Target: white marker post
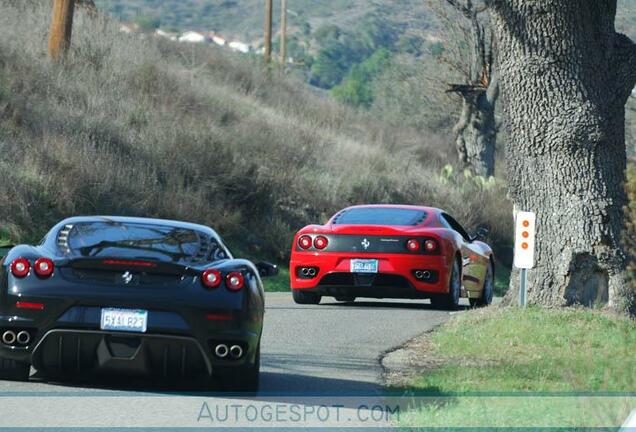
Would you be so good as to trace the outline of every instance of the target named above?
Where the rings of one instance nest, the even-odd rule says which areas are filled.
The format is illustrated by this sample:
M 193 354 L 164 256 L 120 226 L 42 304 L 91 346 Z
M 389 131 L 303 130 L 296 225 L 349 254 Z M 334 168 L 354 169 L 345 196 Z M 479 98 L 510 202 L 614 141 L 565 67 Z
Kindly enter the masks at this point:
M 515 239 L 514 266 L 520 270 L 519 307 L 526 307 L 527 303 L 527 271 L 534 267 L 534 253 L 535 243 L 536 221 L 536 214 L 532 212 L 517 212 L 515 220 Z

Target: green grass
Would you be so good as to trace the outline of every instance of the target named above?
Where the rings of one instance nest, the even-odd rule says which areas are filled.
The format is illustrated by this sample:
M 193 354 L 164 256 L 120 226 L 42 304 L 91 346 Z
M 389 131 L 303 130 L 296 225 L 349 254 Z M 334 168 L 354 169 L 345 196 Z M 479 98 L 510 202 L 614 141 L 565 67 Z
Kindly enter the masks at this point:
M 457 317 L 433 335 L 434 355 L 449 359 L 446 365 L 426 372 L 412 382 L 412 391 L 447 395 L 443 403 L 428 404 L 409 413 L 401 419 L 405 425 L 419 425 L 522 426 L 527 425 L 580 426 L 583 420 L 593 425 L 612 426 L 624 415 L 624 398 L 604 397 L 589 399 L 571 396 L 572 392 L 598 393 L 602 392 L 636 392 L 636 327 L 630 319 L 607 315 L 593 310 L 549 310 L 533 307 L 526 310 L 511 308 L 471 312 Z M 559 392 L 559 397 L 527 397 L 529 392 Z M 492 392 L 512 392 L 509 396 L 483 397 Z M 600 416 L 597 407 L 601 405 L 605 407 L 605 412 L 612 418 Z
M 501 264 L 496 265 L 495 278 L 494 295 L 500 297 L 504 295 L 508 291 L 511 274 L 511 269 Z
M 263 278 L 266 293 L 267 292 L 289 292 L 290 288 L 289 269 L 285 267 L 279 267 L 279 274 L 274 277 Z

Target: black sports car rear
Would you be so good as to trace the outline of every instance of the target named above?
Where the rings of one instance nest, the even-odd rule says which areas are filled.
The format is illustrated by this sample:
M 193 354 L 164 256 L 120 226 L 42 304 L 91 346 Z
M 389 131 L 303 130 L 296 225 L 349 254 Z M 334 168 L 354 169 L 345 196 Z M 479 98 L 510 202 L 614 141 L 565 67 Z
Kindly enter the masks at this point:
M 28 380 L 30 365 L 46 376 L 72 378 L 79 375 L 106 373 L 151 375 L 171 379 L 216 377 L 229 388 L 239 391 L 256 391 L 259 378 L 260 348 L 264 309 L 264 295 L 260 275 L 274 275 L 277 270 L 274 265 L 263 263 L 257 266 L 246 260 L 234 259 L 218 234 L 209 227 L 173 221 L 116 217 L 78 217 L 65 220 L 55 226 L 38 246 L 20 245 L 9 250 L 0 267 L 0 379 Z

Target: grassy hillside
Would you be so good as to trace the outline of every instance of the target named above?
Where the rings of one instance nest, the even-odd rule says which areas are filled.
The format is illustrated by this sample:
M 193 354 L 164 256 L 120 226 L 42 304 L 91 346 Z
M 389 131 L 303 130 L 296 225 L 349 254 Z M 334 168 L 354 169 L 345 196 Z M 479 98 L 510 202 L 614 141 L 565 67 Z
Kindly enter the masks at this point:
M 472 228 L 484 222 L 492 226 L 492 241 L 502 247 L 509 244 L 511 211 L 501 184 L 488 184 L 459 174 L 441 175 L 441 167 L 454 158 L 447 139 L 396 127 L 352 111 L 313 94 L 302 83 L 262 69 L 261 65 L 208 47 L 185 46 L 121 34 L 115 23 L 100 19 L 94 23 L 81 13 L 77 16 L 72 50 L 65 65 L 52 65 L 44 55 L 50 10 L 47 2 L 0 0 L 0 235 L 16 241 L 35 240 L 57 219 L 76 214 L 121 214 L 176 218 L 213 225 L 230 240 L 231 246 L 253 255 L 285 260 L 293 231 L 308 223 L 324 221 L 333 211 L 350 204 L 368 202 L 424 203 L 447 208 Z

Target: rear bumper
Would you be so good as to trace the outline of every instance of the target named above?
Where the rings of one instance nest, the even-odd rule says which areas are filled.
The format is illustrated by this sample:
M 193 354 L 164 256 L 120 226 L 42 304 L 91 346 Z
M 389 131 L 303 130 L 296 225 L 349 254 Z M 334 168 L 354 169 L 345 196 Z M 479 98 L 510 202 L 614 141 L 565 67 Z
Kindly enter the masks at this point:
M 0 357 L 29 363 L 45 374 L 63 374 L 68 375 L 109 373 L 160 376 L 171 378 L 210 376 L 218 366 L 225 369 L 254 363 L 262 329 L 262 313 L 208 308 L 177 308 L 172 311 L 150 308 L 141 304 L 117 304 L 117 307 L 147 309 L 148 313 L 148 329 L 146 333 L 104 331 L 100 330 L 101 306 L 78 305 L 68 300 L 60 304 L 47 299 L 45 310 L 25 310 L 0 305 L 0 335 L 9 330 L 13 331 L 28 330 L 32 336 L 30 343 L 8 345 L 0 341 Z M 219 358 L 213 351 L 217 344 L 238 345 L 244 350 L 240 358 Z M 233 317 L 226 320 L 209 320 L 207 314 Z M 10 296 L 9 304 L 15 304 L 15 296 Z M 29 301 L 46 301 L 29 297 Z
M 444 256 L 435 256 L 400 254 L 379 254 L 371 256 L 366 254 L 318 253 L 304 253 L 295 251 L 290 262 L 290 279 L 292 289 L 306 290 L 324 295 L 349 295 L 362 297 L 385 298 L 426 298 L 433 294 L 448 293 L 449 267 Z M 379 268 L 377 274 L 371 275 L 351 274 L 351 259 L 378 259 Z M 300 275 L 300 269 L 310 267 L 317 269 L 317 273 L 315 277 L 309 279 Z M 417 270 L 427 270 L 434 276 L 426 281 L 419 280 L 414 276 Z
M 39 341 L 32 352 L 32 364 L 39 371 L 53 375 L 74 375 L 102 373 L 132 374 L 161 376 L 167 378 L 178 378 L 208 376 L 212 374 L 212 365 L 204 347 L 194 338 L 169 335 L 136 335 L 97 331 L 58 329 L 47 332 Z

